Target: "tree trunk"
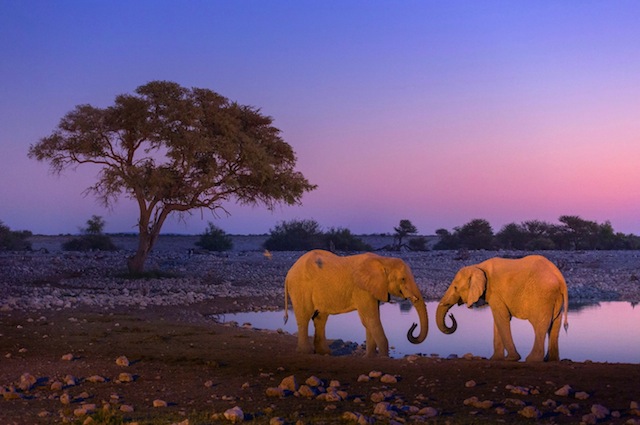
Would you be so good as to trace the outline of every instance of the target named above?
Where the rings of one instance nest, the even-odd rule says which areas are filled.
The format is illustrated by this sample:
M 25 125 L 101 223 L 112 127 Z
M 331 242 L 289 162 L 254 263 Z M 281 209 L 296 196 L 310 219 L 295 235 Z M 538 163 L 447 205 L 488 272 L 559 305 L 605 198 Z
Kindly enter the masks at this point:
M 422 342 L 426 339 L 428 332 L 429 326 L 426 306 L 423 299 L 419 298 L 421 299 L 416 300 L 413 304 L 418 314 L 420 322 L 420 334 L 416 337 L 413 336 L 413 331 L 418 325 L 414 323 L 411 327 L 407 334 L 407 338 L 410 342 L 414 344 L 418 344 Z

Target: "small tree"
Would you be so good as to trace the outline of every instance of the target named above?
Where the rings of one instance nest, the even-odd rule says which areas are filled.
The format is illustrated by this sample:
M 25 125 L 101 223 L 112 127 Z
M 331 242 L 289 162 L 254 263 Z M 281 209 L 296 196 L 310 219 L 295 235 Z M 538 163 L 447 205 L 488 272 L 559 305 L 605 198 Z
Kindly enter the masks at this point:
M 15 251 L 31 250 L 31 243 L 27 239 L 33 235 L 30 231 L 13 231 L 0 220 L 0 250 Z
M 80 231 L 83 235 L 78 238 L 74 238 L 62 244 L 62 249 L 66 251 L 112 251 L 117 250 L 110 237 L 102 233 L 106 222 L 100 216 L 94 215 L 85 223 L 87 224 L 86 228 L 81 228 Z
M 273 251 L 299 251 L 322 248 L 324 247 L 323 234 L 318 223 L 313 220 L 293 220 L 288 222 L 283 222 L 277 225 L 274 229 L 270 230 L 270 236 L 264 243 L 264 248 Z
M 454 230 L 460 242 L 461 247 L 474 250 L 481 249 L 489 249 L 493 248 L 493 239 L 494 237 L 492 228 L 488 221 L 483 219 L 474 219 L 461 227 Z
M 372 246 L 366 243 L 359 238 L 353 235 L 349 229 L 341 228 L 332 228 L 324 234 L 325 244 L 330 250 L 347 251 L 371 251 L 373 250 Z
M 209 222 L 208 227 L 204 234 L 201 235 L 199 240 L 195 242 L 195 245 L 200 247 L 206 250 L 219 252 L 231 250 L 233 246 L 233 242 L 230 236 L 226 234 L 223 230 L 214 225 L 213 223 Z
M 128 259 L 129 272 L 142 272 L 147 256 L 153 247 L 168 216 L 172 213 L 187 213 L 196 208 L 227 212 L 223 206 L 225 201 L 236 200 L 242 204 L 264 204 L 271 210 L 278 203 L 298 204 L 303 194 L 316 188 L 302 174 L 294 170 L 296 157 L 291 147 L 281 139 L 279 130 L 272 126 L 273 119 L 260 113 L 260 109 L 235 103 L 208 89 L 182 87 L 174 82 L 154 81 L 137 88 L 134 95 L 124 94 L 116 97 L 114 105 L 104 109 L 81 104 L 63 117 L 55 131 L 29 148 L 29 157 L 49 162 L 55 174 L 84 163 L 101 166 L 97 183 L 87 189 L 109 207 L 121 194 L 133 199 L 139 207 L 139 241 L 136 253 Z
M 418 232 L 417 228 L 412 224 L 410 220 L 404 219 L 400 220 L 399 227 L 394 227 L 395 233 L 394 237 L 397 242 L 396 247 L 399 250 L 402 246 L 402 242 L 403 238 L 409 235 L 413 235 Z

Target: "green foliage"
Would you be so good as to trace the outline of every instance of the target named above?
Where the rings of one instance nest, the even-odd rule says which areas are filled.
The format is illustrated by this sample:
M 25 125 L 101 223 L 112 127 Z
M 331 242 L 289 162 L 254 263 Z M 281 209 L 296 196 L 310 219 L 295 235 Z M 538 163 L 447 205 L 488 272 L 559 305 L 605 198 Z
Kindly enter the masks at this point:
M 241 204 L 264 204 L 270 209 L 281 203 L 289 205 L 299 204 L 303 193 L 317 188 L 295 169 L 296 159 L 294 151 L 282 138 L 271 117 L 262 114 L 258 108 L 234 102 L 208 89 L 183 87 L 176 83 L 167 81 L 153 81 L 137 88 L 134 94 L 117 95 L 112 106 L 102 108 L 81 104 L 63 117 L 54 132 L 29 148 L 29 157 L 48 162 L 55 173 L 87 163 L 102 166 L 98 181 L 87 189 L 108 206 L 123 193 L 139 205 L 138 225 L 140 241 L 136 254 L 129 259 L 128 266 L 131 271 L 141 271 L 167 217 L 171 213 L 184 213 L 192 209 L 206 209 L 225 212 L 224 203 L 235 200 Z
M 408 240 L 408 246 L 410 250 L 415 251 L 426 251 L 427 249 L 427 240 L 425 237 L 421 236 L 419 237 L 415 237 Z
M 325 246 L 332 250 L 343 251 L 372 251 L 373 249 L 370 245 L 353 235 L 349 229 L 341 228 L 332 228 L 324 234 Z
M 220 252 L 231 250 L 233 247 L 233 242 L 230 236 L 226 234 L 223 230 L 214 225 L 213 223 L 209 222 L 208 228 L 205 232 L 195 244 L 197 246 L 206 250 Z
M 0 221 L 0 250 L 15 251 L 19 251 L 32 250 L 31 242 L 27 240 L 33 234 L 29 231 L 11 231 L 10 228 Z
M 416 234 L 418 231 L 415 225 L 413 225 L 411 221 L 407 219 L 401 219 L 398 227 L 394 227 L 395 234 L 394 235 L 395 241 L 394 245 L 394 249 L 399 250 L 403 246 L 402 241 L 406 236 Z
M 519 224 L 515 223 L 506 224 L 493 238 L 491 227 L 486 220 L 473 220 L 461 227 L 455 228 L 453 234 L 444 228 L 436 231 L 440 239 L 433 249 L 458 249 L 462 248 L 475 249 L 501 249 L 534 251 L 541 250 L 617 250 L 640 249 L 640 238 L 632 234 L 627 235 L 615 232 L 609 221 L 601 224 L 593 221 L 584 220 L 577 216 L 564 216 L 559 217 L 559 225 L 537 220 L 526 221 Z
M 84 234 L 78 238 L 74 238 L 63 243 L 61 248 L 65 251 L 115 251 L 117 248 L 108 235 L 103 234 L 103 231 L 105 224 L 104 220 L 100 216 L 94 215 L 87 221 L 87 227 L 79 230 Z
M 264 244 L 264 248 L 274 251 L 304 251 L 313 249 L 326 248 L 324 245 L 324 236 L 318 223 L 313 220 L 293 220 L 288 222 L 283 221 L 274 228 L 270 230 L 270 235 Z

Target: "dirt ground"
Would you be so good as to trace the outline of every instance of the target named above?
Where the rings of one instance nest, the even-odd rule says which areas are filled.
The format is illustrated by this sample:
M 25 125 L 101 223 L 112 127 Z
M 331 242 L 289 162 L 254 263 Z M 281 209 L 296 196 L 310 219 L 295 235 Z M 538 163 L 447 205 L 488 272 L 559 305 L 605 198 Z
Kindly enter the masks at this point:
M 460 424 L 483 423 L 640 423 L 640 412 L 634 403 L 640 402 L 640 365 L 561 362 L 537 364 L 494 362 L 483 359 L 440 359 L 413 356 L 402 359 L 366 358 L 359 355 L 329 356 L 295 354 L 296 339 L 293 335 L 215 323 L 209 319 L 213 314 L 226 312 L 230 301 L 221 299 L 187 307 L 157 307 L 144 310 L 110 311 L 65 310 L 30 314 L 12 311 L 0 314 L 0 424 L 47 424 L 51 423 L 106 424 L 208 424 L 240 421 L 259 424 L 408 423 Z M 295 377 L 297 391 L 276 390 L 284 378 Z M 126 356 L 129 366 L 119 365 L 115 359 Z M 235 304 L 237 309 L 256 300 L 247 299 Z M 239 418 L 228 410 L 236 407 L 243 412 Z M 572 387 L 566 394 L 556 393 L 566 385 Z M 319 387 L 309 380 L 314 377 L 322 381 Z

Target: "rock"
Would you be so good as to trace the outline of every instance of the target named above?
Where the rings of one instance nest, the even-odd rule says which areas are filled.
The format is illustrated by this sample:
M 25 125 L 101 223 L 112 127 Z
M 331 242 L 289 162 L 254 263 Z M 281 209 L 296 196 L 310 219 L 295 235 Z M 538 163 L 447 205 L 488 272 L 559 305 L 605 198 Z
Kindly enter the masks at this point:
M 71 398 L 69 394 L 67 393 L 65 393 L 60 396 L 60 402 L 65 405 L 66 405 L 70 404 L 71 400 Z
M 393 418 L 397 416 L 397 412 L 394 411 L 393 408 L 390 403 L 386 402 L 380 402 L 375 405 L 374 410 L 374 414 L 382 416 L 389 418 Z
M 63 379 L 64 384 L 67 386 L 73 386 L 77 385 L 77 379 L 72 375 L 66 375 Z
M 285 389 L 280 387 L 270 387 L 266 389 L 266 395 L 270 397 L 281 397 L 279 398 L 285 397 Z
M 474 380 L 470 380 L 466 382 L 465 385 L 466 388 L 472 388 L 476 386 L 477 385 L 475 381 Z
M 434 417 L 438 415 L 438 410 L 432 407 L 425 407 L 421 409 L 416 413 L 419 415 L 426 418 L 430 418 Z
M 62 389 L 64 385 L 62 382 L 58 381 L 53 381 L 50 387 L 50 389 L 53 391 L 58 391 Z
M 94 375 L 87 378 L 85 379 L 89 382 L 96 383 L 102 383 L 106 382 L 106 378 L 103 377 L 99 375 Z
M 588 393 L 584 392 L 576 392 L 575 394 L 575 398 L 581 400 L 585 400 L 589 398 L 590 396 Z
M 316 396 L 318 393 L 317 389 L 315 387 L 313 388 L 307 385 L 301 385 L 297 392 L 300 396 L 308 398 L 312 398 Z
M 323 385 L 323 382 L 319 378 L 315 376 L 311 376 L 304 382 L 310 387 L 318 387 Z
M 382 372 L 378 371 L 370 371 L 369 375 L 368 376 L 375 379 L 380 378 L 382 376 Z
M 357 382 L 368 382 L 370 381 L 370 377 L 366 375 L 363 374 L 358 377 Z
M 602 405 L 598 404 L 594 404 L 591 408 L 591 413 L 593 413 L 597 419 L 603 419 L 609 416 L 610 414 L 610 410 L 606 407 Z
M 169 404 L 165 401 L 160 399 L 154 399 L 152 403 L 154 408 L 163 407 L 167 407 L 168 405 Z
M 124 413 L 132 413 L 134 410 L 133 406 L 124 404 L 122 405 L 121 405 L 119 410 Z
M 280 417 L 272 417 L 269 422 L 269 425 L 284 425 L 285 423 L 285 422 L 284 418 Z
M 564 386 L 555 391 L 554 395 L 563 396 L 565 397 L 572 393 L 573 391 L 572 387 L 569 385 L 564 385 Z
M 398 381 L 396 377 L 392 375 L 388 374 L 383 374 L 385 375 L 381 376 L 380 381 L 383 383 L 391 384 L 392 383 L 397 383 Z
M 284 390 L 286 390 L 292 392 L 294 392 L 298 390 L 298 385 L 296 379 L 294 375 L 290 375 L 290 376 L 284 378 L 278 386 Z
M 61 357 L 61 360 L 66 361 L 70 361 L 74 360 L 74 355 L 70 353 L 66 354 Z
M 28 373 L 25 373 L 21 375 L 18 385 L 19 388 L 24 391 L 28 391 L 29 390 L 36 384 L 37 380 L 34 376 Z
M 118 382 L 125 383 L 135 382 L 133 381 L 135 380 L 132 374 L 128 373 L 120 373 L 118 376 Z
M 597 424 L 598 420 L 596 416 L 592 413 L 590 413 L 582 416 L 582 419 L 581 424 L 589 425 L 593 425 Z
M 126 356 L 120 356 L 115 361 L 118 366 L 128 367 L 131 364 Z
M 535 406 L 527 406 L 517 412 L 517 413 L 526 418 L 531 418 L 536 419 L 540 418 L 542 414 L 541 413 Z
M 237 406 L 234 407 L 230 409 L 229 409 L 224 412 L 224 417 L 228 420 L 234 423 L 238 422 L 242 422 L 244 419 L 244 414 L 241 408 Z

